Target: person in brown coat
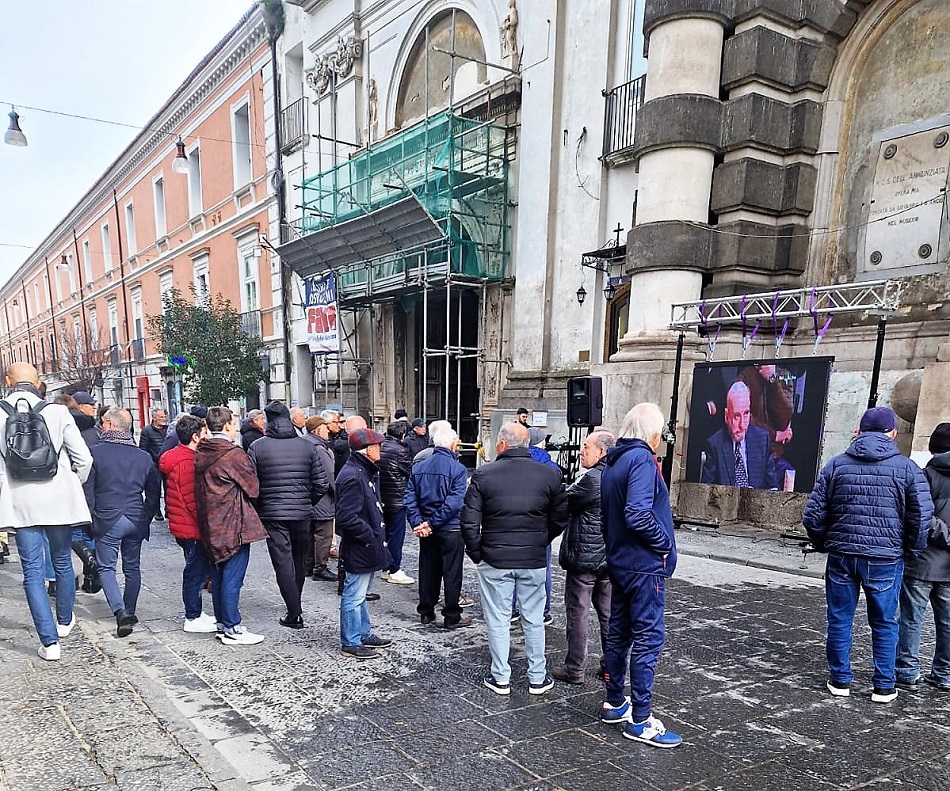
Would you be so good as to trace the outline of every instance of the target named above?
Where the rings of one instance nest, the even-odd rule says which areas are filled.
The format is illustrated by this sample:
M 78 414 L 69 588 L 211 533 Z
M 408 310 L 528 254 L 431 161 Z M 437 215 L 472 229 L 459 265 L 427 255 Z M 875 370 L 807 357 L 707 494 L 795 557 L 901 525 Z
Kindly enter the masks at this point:
M 238 423 L 230 410 L 224 407 L 209 408 L 206 421 L 211 437 L 200 441 L 195 452 L 195 494 L 199 530 L 208 556 L 212 563 L 212 595 L 215 617 L 219 630 L 216 636 L 226 645 L 252 645 L 262 642 L 265 637 L 247 631 L 242 624 L 238 603 L 250 556 L 250 543 L 267 539 L 267 534 L 251 500 L 259 495 L 259 482 L 248 456 L 235 442 L 239 431 Z

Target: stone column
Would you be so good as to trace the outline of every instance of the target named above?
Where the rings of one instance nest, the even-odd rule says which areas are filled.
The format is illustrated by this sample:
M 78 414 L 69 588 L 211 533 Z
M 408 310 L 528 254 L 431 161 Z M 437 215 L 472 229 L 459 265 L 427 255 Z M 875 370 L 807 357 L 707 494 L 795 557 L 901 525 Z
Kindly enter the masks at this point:
M 635 148 L 639 161 L 639 182 L 636 223 L 628 235 L 627 266 L 637 304 L 631 306 L 628 330 L 613 361 L 653 360 L 662 347 L 668 350 L 672 337 L 667 330 L 672 302 L 700 298 L 703 271 L 707 269 L 712 248 L 708 226 L 713 167 L 721 139 L 722 107 L 719 99 L 725 16 L 720 10 L 721 3 L 702 0 L 674 3 L 647 2 L 644 27 L 650 45 L 645 90 L 645 103 L 638 115 Z

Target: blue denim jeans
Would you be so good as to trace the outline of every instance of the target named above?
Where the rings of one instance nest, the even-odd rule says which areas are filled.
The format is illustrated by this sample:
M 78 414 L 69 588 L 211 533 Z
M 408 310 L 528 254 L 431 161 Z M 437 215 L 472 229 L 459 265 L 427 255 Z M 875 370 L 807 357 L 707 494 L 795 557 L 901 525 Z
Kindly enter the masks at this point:
M 51 581 L 56 579 L 56 575 L 52 560 L 51 551 L 48 538 L 44 533 L 43 557 L 44 565 L 44 576 L 47 581 Z
M 18 528 L 14 534 L 23 573 L 23 584 L 28 604 L 37 634 L 42 644 L 46 646 L 59 642 L 55 623 L 68 624 L 72 618 L 75 595 L 75 584 L 70 551 L 70 528 L 66 526 Z M 47 538 L 50 546 L 50 553 L 56 576 L 56 618 L 54 619 L 46 587 L 43 557 Z
M 391 573 L 398 571 L 401 567 L 407 523 L 405 508 L 394 511 L 384 510 L 384 522 L 387 546 L 393 563 L 388 569 Z
M 373 573 L 356 574 L 351 572 L 346 573 L 340 607 L 340 629 L 341 645 L 346 646 L 358 646 L 362 644 L 362 639 L 371 636 L 371 624 L 365 598 L 373 578 Z
M 81 527 L 73 527 L 71 533 L 72 534 L 71 539 L 73 543 L 80 542 L 84 544 L 91 550 L 95 551 L 95 543 L 93 539 L 89 537 Z
M 211 575 L 211 564 L 201 542 L 193 539 L 176 539 L 184 554 L 185 565 L 182 574 L 182 598 L 185 609 L 185 617 L 190 620 L 199 617 L 202 612 L 202 602 L 201 591 Z
M 105 535 L 97 538 L 95 542 L 96 554 L 101 584 L 110 609 L 114 614 L 123 608 L 130 614 L 135 614 L 137 602 L 141 586 L 140 556 L 143 537 L 139 528 L 123 515 Z M 124 591 L 119 588 L 116 574 L 117 560 L 121 553 L 122 571 L 125 579 Z
M 224 562 L 211 565 L 212 591 L 212 604 L 216 622 L 229 629 L 241 623 L 239 608 L 240 593 L 248 566 L 250 551 L 250 544 L 243 544 L 233 556 Z
M 911 683 L 921 675 L 919 657 L 921 630 L 928 602 L 932 605 L 936 632 L 936 645 L 930 675 L 941 684 L 950 684 L 950 582 L 932 582 L 905 577 L 901 586 L 899 637 L 896 666 L 897 679 Z
M 511 674 L 509 659 L 511 625 L 510 620 L 512 595 L 517 594 L 522 616 L 520 623 L 524 635 L 526 656 L 528 663 L 528 680 L 532 683 L 540 683 L 546 677 L 545 644 L 545 634 L 543 620 L 545 597 L 545 569 L 503 569 L 495 568 L 483 561 L 477 565 L 479 586 L 491 658 L 491 674 L 498 682 L 509 682 Z
M 874 671 L 872 679 L 874 688 L 889 689 L 895 686 L 895 663 L 899 630 L 897 616 L 898 600 L 903 569 L 903 560 L 885 561 L 829 553 L 825 576 L 828 627 L 826 653 L 831 680 L 838 683 L 849 684 L 854 680 L 850 662 L 850 652 L 853 640 L 853 621 L 860 591 L 865 591 L 868 623 L 871 629 Z

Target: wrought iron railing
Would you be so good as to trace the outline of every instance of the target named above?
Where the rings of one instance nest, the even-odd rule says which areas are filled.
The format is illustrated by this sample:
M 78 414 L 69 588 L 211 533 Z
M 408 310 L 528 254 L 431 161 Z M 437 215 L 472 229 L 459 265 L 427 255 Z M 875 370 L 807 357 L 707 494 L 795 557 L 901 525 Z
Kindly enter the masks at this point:
M 254 338 L 258 338 L 262 337 L 262 332 L 261 311 L 259 310 L 245 312 L 240 314 L 241 326 L 243 331 L 249 336 Z
M 109 348 L 109 358 L 110 362 L 113 367 L 118 367 L 121 361 L 120 348 L 118 344 L 112 344 Z
M 605 101 L 604 137 L 602 158 L 606 159 L 632 148 L 634 143 L 637 113 L 644 101 L 645 74 L 637 78 L 609 90 L 602 91 Z
M 144 361 L 146 355 L 145 344 L 145 338 L 137 338 L 132 340 L 131 344 L 132 358 L 137 362 Z
M 294 150 L 305 143 L 308 134 L 307 113 L 307 104 L 305 98 L 300 98 L 281 110 L 281 134 L 282 138 L 281 150 L 286 153 Z

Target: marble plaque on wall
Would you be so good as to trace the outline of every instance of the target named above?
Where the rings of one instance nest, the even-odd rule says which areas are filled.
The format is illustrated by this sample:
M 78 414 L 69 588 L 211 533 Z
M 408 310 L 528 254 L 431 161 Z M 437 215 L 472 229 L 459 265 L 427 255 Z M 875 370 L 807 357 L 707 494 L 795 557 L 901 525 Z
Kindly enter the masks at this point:
M 857 273 L 865 278 L 929 273 L 941 270 L 948 258 L 947 188 L 950 171 L 950 124 L 909 133 L 875 137 L 872 155 L 873 171 L 869 202 L 865 207 Z

